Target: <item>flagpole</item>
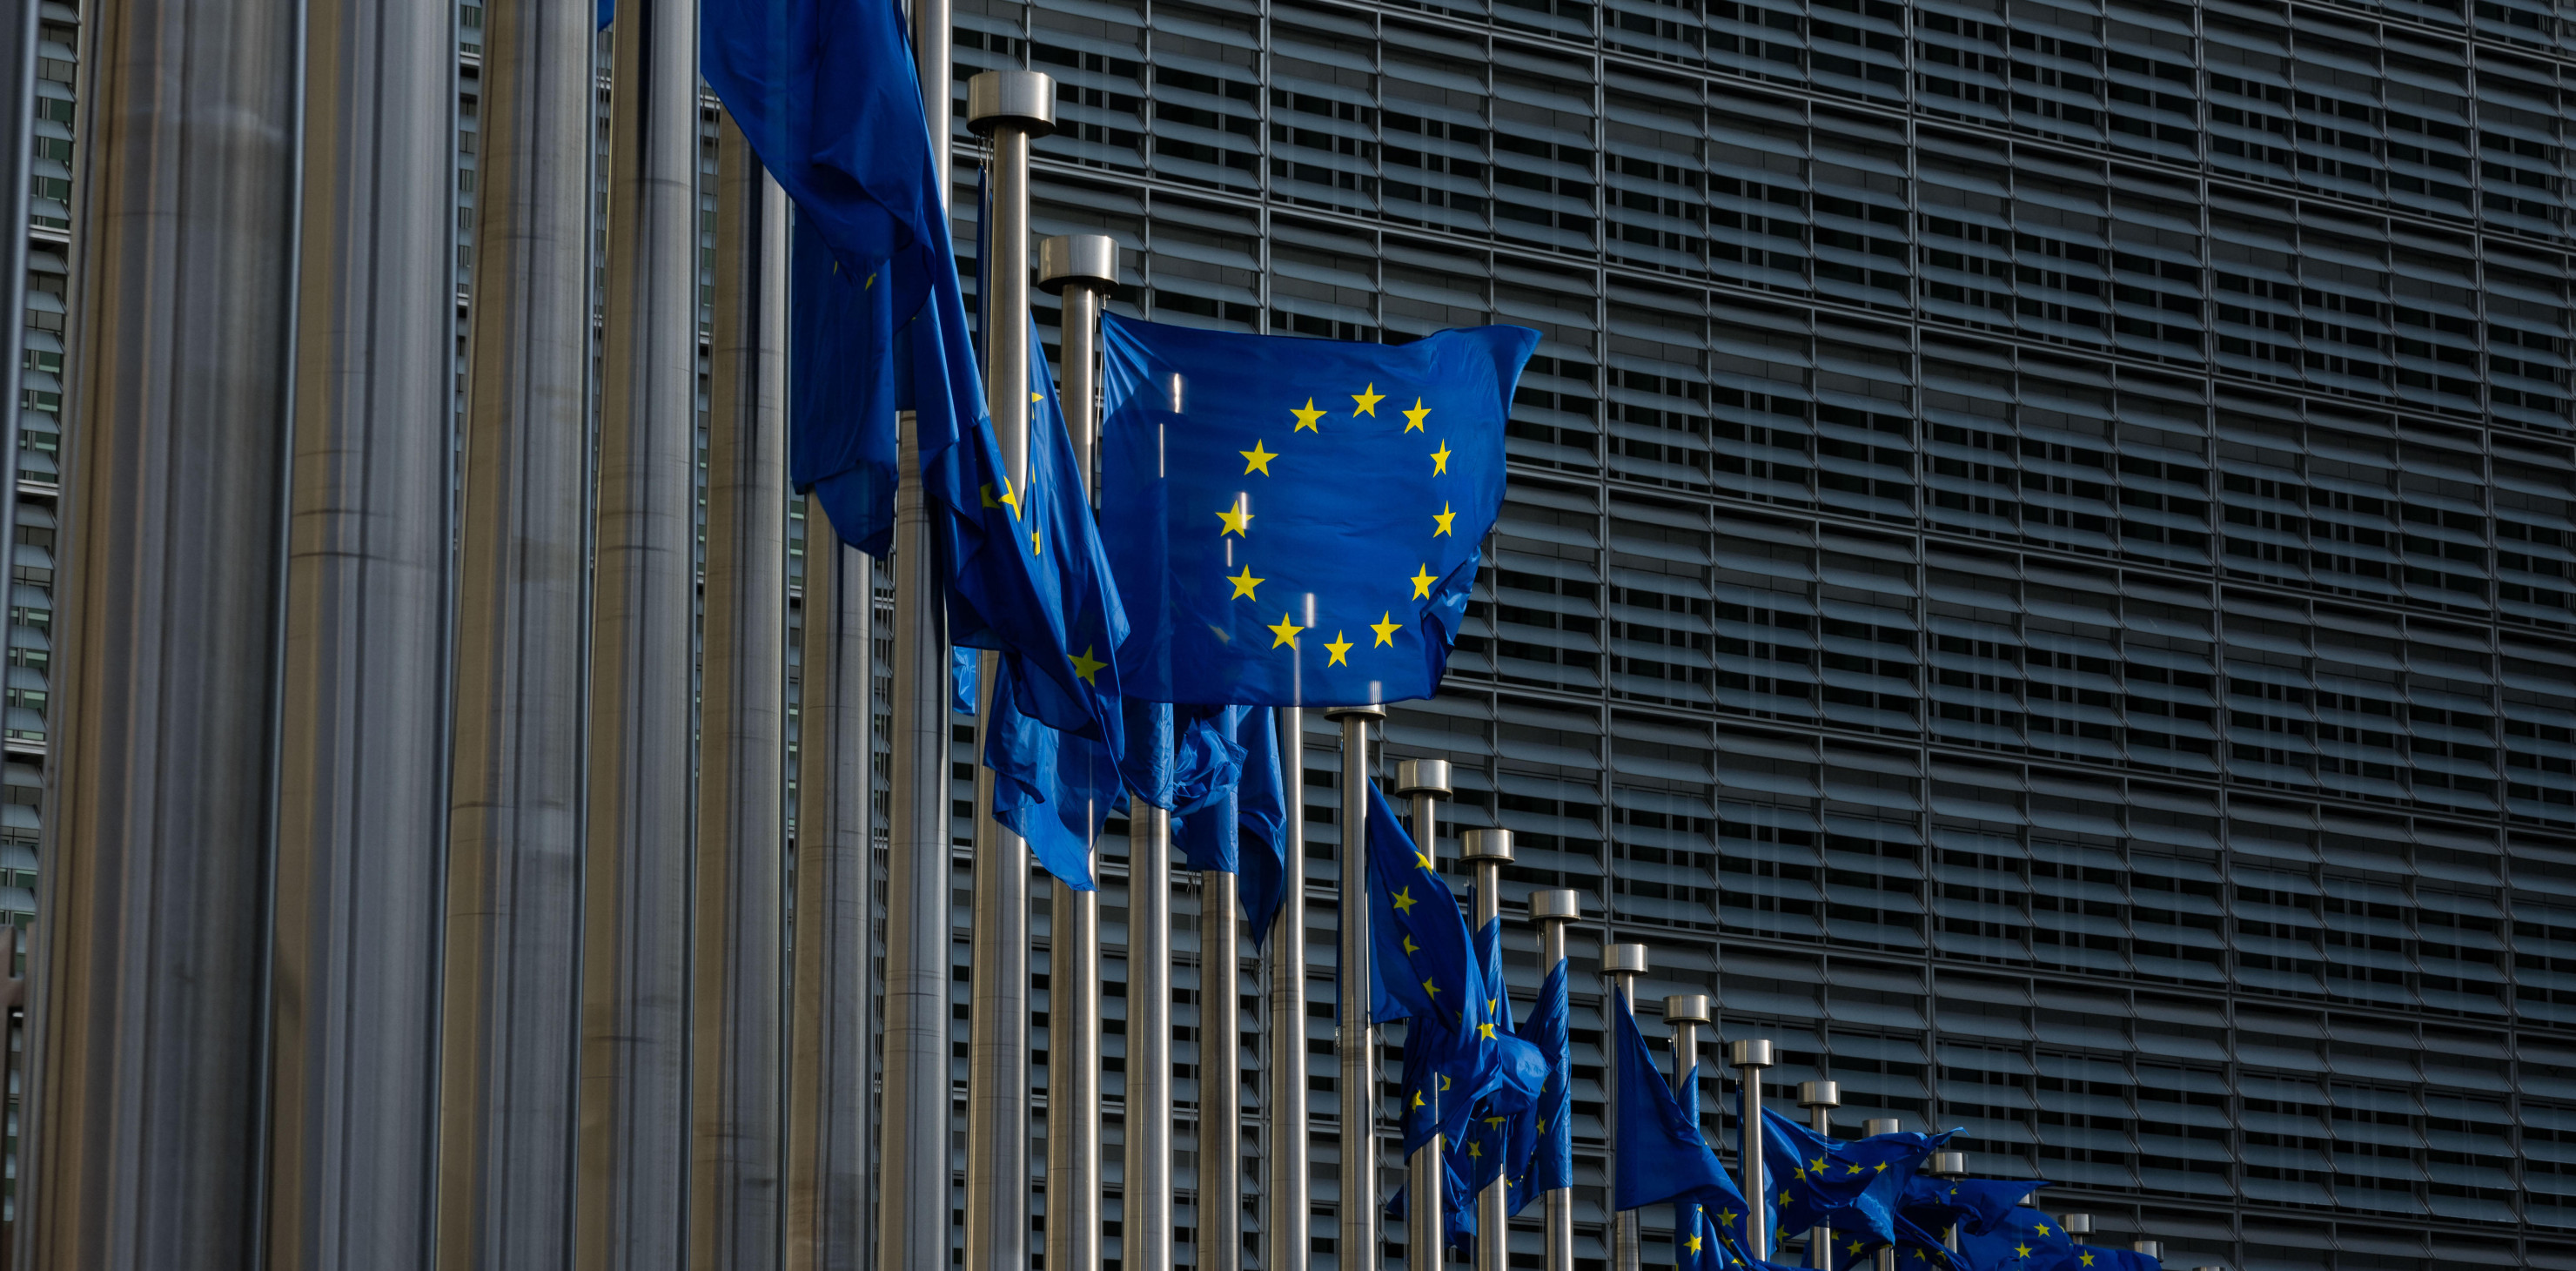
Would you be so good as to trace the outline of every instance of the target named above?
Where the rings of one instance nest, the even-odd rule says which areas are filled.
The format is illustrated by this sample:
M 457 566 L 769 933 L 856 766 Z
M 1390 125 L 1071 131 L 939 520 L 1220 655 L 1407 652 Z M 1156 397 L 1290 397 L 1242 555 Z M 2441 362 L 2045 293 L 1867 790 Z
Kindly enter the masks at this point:
M 1955 1180 L 1968 1177 L 1964 1151 L 1940 1151 L 1932 1154 L 1928 1171 L 1935 1177 L 1947 1180 Z M 1944 1246 L 1955 1254 L 1960 1250 L 1959 1224 L 1954 1220 L 1943 1230 Z
M 1568 927 L 1581 919 L 1581 893 L 1572 890 L 1558 889 L 1533 893 L 1528 902 L 1530 917 L 1538 929 L 1541 977 L 1567 961 L 1566 936 Z M 1550 1189 L 1544 1193 L 1544 1271 L 1574 1271 L 1574 1239 L 1573 1194 L 1570 1186 Z M 1616 1109 L 1612 1105 L 1609 1119 L 1615 1119 Z M 1605 1071 L 1616 1066 L 1605 1064 Z
M 1614 999 L 1604 1004 L 1603 1042 L 1607 1049 L 1616 1033 L 1616 1013 L 1623 1004 L 1633 1013 L 1634 984 L 1649 968 L 1648 950 L 1643 944 L 1623 943 L 1610 945 L 1604 959 L 1604 977 L 1609 981 Z M 1637 1210 L 1614 1210 L 1612 1216 L 1612 1255 L 1610 1271 L 1638 1271 L 1641 1255 Z M 1604 1057 L 1603 1074 L 1605 1093 L 1605 1142 L 1610 1173 L 1615 1176 L 1618 1149 L 1619 1093 L 1617 1056 L 1613 1054 Z
M 1830 1079 L 1801 1082 L 1798 1088 L 1798 1105 L 1809 1114 L 1809 1128 L 1820 1136 L 1831 1137 L 1831 1112 L 1840 1105 L 1838 1083 Z M 1819 1271 L 1831 1271 L 1833 1234 L 1829 1227 L 1820 1225 L 1810 1229 L 1808 1247 L 1808 1266 Z M 1744 1143 L 1758 1147 L 1759 1139 L 1745 1138 Z
M 1772 1043 L 1765 1038 L 1733 1041 L 1729 1048 L 1730 1065 L 1737 1069 L 1741 1100 L 1740 1133 L 1742 1144 L 1740 1183 L 1748 1204 L 1746 1256 L 1765 1261 L 1771 1256 L 1772 1240 L 1766 1216 L 1766 1190 L 1761 1072 L 1774 1064 Z
M 919 472 L 919 434 L 913 412 L 899 417 L 899 447 L 892 554 L 895 623 L 890 704 L 891 787 L 889 796 L 881 1119 L 879 1123 L 875 1271 L 949 1271 L 949 1218 L 952 1169 L 949 980 L 950 913 L 949 658 L 944 609 L 930 543 L 929 507 Z M 952 177 L 952 33 L 950 0 L 911 0 L 911 29 L 938 197 L 943 208 L 949 203 Z
M 1338 1121 L 1340 1140 L 1337 1263 L 1338 1271 L 1379 1271 L 1382 1261 L 1377 1192 L 1377 1083 L 1374 1029 L 1369 1021 L 1371 948 L 1367 898 L 1369 786 L 1375 774 L 1369 751 L 1368 724 L 1385 719 L 1384 707 L 1370 704 L 1326 708 L 1326 718 L 1342 725 L 1339 928 Z
M 1264 1271 L 1308 1271 L 1310 1207 L 1306 1033 L 1306 968 L 1303 727 L 1303 708 L 1290 706 L 1277 709 L 1286 811 L 1281 903 L 1268 944 L 1270 981 L 1267 1007 L 1264 1169 Z
M 694 1269 L 755 1264 L 777 1258 L 780 1244 L 785 989 L 783 773 L 787 491 L 785 421 L 787 202 L 728 113 L 718 136 L 717 242 L 709 391 L 698 821 L 694 900 L 702 910 L 693 930 L 687 1256 Z
M 1673 1064 L 1671 1083 L 1678 1099 L 1696 1083 L 1701 1027 L 1711 1022 L 1710 1000 L 1705 994 L 1667 995 L 1664 1004 L 1664 1017 L 1672 1032 L 1670 1047 Z M 1677 1220 L 1675 1236 L 1677 1247 L 1684 1235 Z M 1688 1206 L 1688 1201 L 1676 1204 L 1676 1217 Z M 1676 1248 L 1676 1259 L 1681 1260 L 1682 1249 Z M 1689 1101 L 1696 1108 L 1696 1097 Z
M 1499 918 L 1501 870 L 1513 860 L 1512 834 L 1508 829 L 1472 829 L 1462 832 L 1462 860 L 1475 867 L 1475 931 Z M 1509 1177 L 1497 1177 L 1475 1197 L 1477 1218 L 1476 1259 L 1477 1271 L 1509 1271 Z
M 1436 1133 L 1427 1142 L 1416 1148 L 1407 1162 L 1407 1265 L 1410 1271 L 1429 1271 L 1442 1265 L 1445 1253 L 1444 1222 L 1446 1207 L 1442 1136 Z M 1413 797 L 1414 837 L 1424 852 L 1436 856 L 1437 808 L 1438 799 L 1451 793 L 1449 764 L 1442 760 L 1407 760 L 1398 767 L 1398 792 Z M 1415 1024 L 1408 1033 L 1407 1046 L 1423 1044 L 1423 1029 Z M 1431 1092 L 1436 1120 L 1438 1092 L 1436 1082 Z
M 1237 874 L 1209 869 L 1200 873 L 1197 1101 L 1198 1122 L 1195 1212 L 1197 1268 L 1201 1271 L 1241 1271 L 1242 1212 L 1239 954 L 1238 926 L 1239 886 Z
M 964 1267 L 969 1271 L 1027 1271 L 1030 1173 L 1028 862 L 1025 844 L 991 818 L 993 772 L 975 764 L 973 895 Z M 1031 141 L 1053 129 L 1053 80 L 1040 72 L 1005 70 L 982 72 L 969 81 L 969 127 L 990 137 L 992 172 L 991 221 L 985 232 L 986 395 L 1009 486 L 1029 491 L 1030 406 L 1028 170 Z M 987 653 L 979 675 L 978 737 L 989 723 L 998 657 Z
M 1869 1136 L 1901 1132 L 1901 1121 L 1896 1118 L 1869 1118 L 1864 1121 L 1864 1135 Z M 1878 1249 L 1874 1257 L 1875 1271 L 1897 1271 L 1897 1252 L 1892 1244 Z
M 1097 1271 L 1101 1261 L 1100 1169 L 1101 1015 L 1098 891 L 1078 891 L 1057 881 L 1050 888 L 1047 1217 L 1045 1254 L 1047 1271 Z M 1039 287 L 1062 296 L 1062 405 L 1081 477 L 1088 492 L 1097 424 L 1097 327 L 1102 299 L 1118 280 L 1118 253 L 1115 241 L 1101 234 L 1050 237 L 1040 244 Z M 1137 1081 L 1140 1000 L 1154 997 L 1137 983 L 1138 930 L 1154 924 L 1140 917 L 1131 898 L 1128 1081 Z M 1138 872 L 1131 849 L 1131 897 Z M 1091 861 L 1098 877 L 1096 844 Z M 1128 1099 L 1132 1127 L 1135 1099 Z

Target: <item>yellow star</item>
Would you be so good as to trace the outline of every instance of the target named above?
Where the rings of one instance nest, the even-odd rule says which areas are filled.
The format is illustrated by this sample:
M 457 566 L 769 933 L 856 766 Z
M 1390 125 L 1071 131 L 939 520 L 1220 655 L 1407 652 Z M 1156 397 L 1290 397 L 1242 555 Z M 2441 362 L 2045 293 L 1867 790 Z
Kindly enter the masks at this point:
M 1423 405 L 1421 400 L 1418 396 L 1414 409 L 1402 411 L 1408 421 L 1405 431 L 1419 431 L 1423 429 L 1423 422 L 1431 410 Z
M 1887 1167 L 1886 1162 L 1880 1162 L 1873 1167 L 1873 1172 L 1883 1172 Z
M 1033 529 L 1030 534 L 1032 555 L 1042 555 L 1041 536 L 1041 531 Z
M 1499 1127 L 1506 1123 L 1507 1118 L 1498 1116 L 1490 1117 L 1484 1119 L 1486 1124 L 1490 1127 Z
M 1846 1252 L 1852 1254 L 1857 1254 L 1863 1249 L 1863 1243 L 1855 1239 L 1847 1243 Z
M 1406 954 L 1410 955 L 1419 951 L 1419 947 L 1413 942 L 1410 936 L 1406 934 L 1403 938 L 1401 947 Z
M 1806 1167 L 1802 1164 L 1796 1164 L 1793 1169 L 1793 1176 L 1802 1181 L 1807 1177 L 1807 1172 Z
M 1819 1173 L 1823 1171 L 1825 1167 L 1825 1161 L 1820 1157 L 1812 1160 L 1809 1165 L 1810 1169 Z
M 2027 1243 L 2016 1245 L 2015 1250 L 2018 1257 L 2026 1258 L 2030 1256 L 2031 1250 Z
M 1718 1215 L 1721 1224 L 1731 1224 L 1735 1221 L 1737 1216 L 1735 1211 L 1730 1210 L 1720 1211 Z
M 1285 645 L 1293 649 L 1297 647 L 1296 636 L 1307 628 L 1294 625 L 1289 614 L 1284 613 L 1280 623 L 1271 625 L 1267 628 L 1273 632 L 1275 638 L 1273 648 Z
M 1695 1255 L 1701 1252 L 1703 1242 L 1701 1237 L 1694 1235 L 1688 1239 L 1686 1245 L 1688 1252 Z
M 1104 661 L 1095 659 L 1092 655 L 1096 646 L 1086 646 L 1085 651 L 1071 659 L 1072 665 L 1078 676 L 1087 684 L 1096 684 L 1096 672 L 1108 664 Z
M 1417 1108 L 1426 1106 L 1426 1102 L 1421 1094 L 1417 1091 L 1413 1096 L 1411 1106 Z
M 1438 987 L 1430 978 L 1422 982 L 1427 995 L 1435 997 L 1439 991 Z M 1447 1088 L 1447 1080 L 1444 1076 L 1443 1083 L 1443 1090 Z
M 1398 891 L 1391 899 L 1392 906 L 1400 913 L 1409 913 L 1409 909 L 1418 902 L 1409 895 L 1409 887 Z
M 1233 595 L 1229 598 L 1255 598 L 1255 588 L 1266 579 L 1251 575 L 1247 564 L 1238 575 L 1226 578 L 1234 587 Z
M 1255 449 L 1248 451 L 1241 451 L 1237 453 L 1247 460 L 1246 475 L 1257 473 L 1268 476 L 1267 463 L 1279 455 L 1266 451 L 1263 442 L 1257 439 Z
M 1454 510 L 1449 503 L 1444 502 L 1444 512 L 1433 516 L 1436 526 L 1434 537 L 1453 535 Z
M 1478 1026 L 1480 1037 L 1484 1039 L 1496 1039 L 1495 1026 L 1490 1023 L 1483 1023 Z
M 2094 1264 L 2095 1255 L 2090 1253 L 2079 1254 L 2081 1265 L 2089 1267 Z
M 1325 647 L 1328 652 L 1328 666 L 1337 665 L 1347 665 L 1346 657 L 1348 652 L 1354 645 L 1345 639 L 1342 632 L 1337 631 L 1335 640 L 1327 643 Z
M 1021 505 L 1016 492 L 1012 490 L 1006 478 L 1003 484 L 1004 492 L 999 499 L 999 503 L 1010 508 L 1015 520 L 1021 513 Z
M 1374 416 L 1376 405 L 1383 399 L 1384 395 L 1375 393 L 1373 382 L 1360 394 L 1352 395 L 1355 405 L 1354 412 L 1355 416 L 1364 414 Z
M 1402 624 L 1394 623 L 1391 619 L 1391 611 L 1382 611 L 1382 619 L 1380 623 L 1371 625 L 1371 630 L 1376 633 L 1375 647 L 1387 647 L 1392 645 L 1394 634 L 1402 629 Z
M 1247 537 L 1248 522 L 1252 516 L 1240 495 L 1234 506 L 1214 514 L 1219 517 L 1224 526 L 1220 533 L 1221 537 L 1228 533 Z
M 1419 572 L 1409 580 L 1414 586 L 1413 598 L 1419 599 L 1428 598 L 1432 584 L 1439 580 L 1428 573 L 1427 563 L 1419 568 Z
M 1032 404 L 1037 404 L 1043 402 L 1043 393 L 1033 390 L 1030 394 L 1030 400 Z
M 2044 1222 L 2035 1223 L 2033 1228 L 2035 1233 L 2044 1236 L 2051 1234 L 2051 1229 L 2048 1224 Z
M 1320 431 L 1316 423 L 1325 412 L 1313 407 L 1311 396 L 1303 408 L 1292 408 L 1291 413 L 1296 417 L 1297 422 L 1292 431 L 1299 430 Z
M 1430 453 L 1435 463 L 1435 475 L 1445 474 L 1446 464 L 1452 452 L 1447 448 L 1444 439 L 1439 450 Z
M 1427 873 L 1435 869 L 1435 861 L 1431 855 L 1417 847 L 1416 856 L 1418 867 Z
M 1479 1142 L 1471 1140 L 1468 1145 L 1470 1157 L 1476 1159 L 1481 1159 L 1481 1146 Z
M 1852 1175 L 1857 1175 L 1863 1172 L 1861 1166 L 1857 1164 L 1852 1164 L 1847 1167 L 1847 1176 Z

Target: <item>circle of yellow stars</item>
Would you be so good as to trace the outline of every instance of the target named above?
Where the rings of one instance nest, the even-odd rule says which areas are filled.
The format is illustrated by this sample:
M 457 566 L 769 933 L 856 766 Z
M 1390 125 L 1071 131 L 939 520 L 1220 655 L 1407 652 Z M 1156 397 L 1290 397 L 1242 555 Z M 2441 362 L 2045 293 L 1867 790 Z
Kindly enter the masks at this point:
M 1233 505 L 1213 513 L 1220 522 L 1219 537 L 1231 535 L 1248 539 L 1253 516 L 1248 494 L 1238 494 Z M 1299 648 L 1298 638 L 1312 628 L 1296 624 L 1293 613 L 1284 610 L 1279 621 L 1266 626 L 1274 638 L 1271 648 Z M 1264 439 L 1256 438 L 1254 448 L 1237 452 L 1246 463 L 1242 475 L 1272 476 L 1270 465 L 1282 455 L 1268 450 Z M 1288 408 L 1294 420 L 1290 432 L 1311 431 L 1320 433 L 1320 422 L 1329 412 L 1308 396 L 1302 405 Z M 1254 575 L 1247 564 L 1225 580 L 1233 587 L 1229 599 L 1258 601 L 1257 588 L 1268 579 Z M 1382 610 L 1380 621 L 1367 626 L 1373 637 L 1372 648 L 1392 647 L 1404 624 L 1392 618 L 1391 608 Z M 1378 417 L 1378 406 L 1388 396 L 1376 390 L 1373 381 L 1352 397 L 1351 418 Z M 1412 407 L 1398 410 L 1405 420 L 1403 432 L 1427 432 L 1427 421 L 1434 411 L 1417 395 Z M 1346 666 L 1349 651 L 1360 646 L 1339 629 L 1325 645 L 1329 666 Z M 1431 574 L 1425 561 L 1409 579 L 1412 600 L 1428 599 L 1439 578 Z M 1432 515 L 1432 537 L 1454 536 L 1455 504 L 1445 500 L 1441 512 Z M 1442 438 L 1427 455 L 1434 477 L 1447 475 L 1447 464 L 1454 453 Z

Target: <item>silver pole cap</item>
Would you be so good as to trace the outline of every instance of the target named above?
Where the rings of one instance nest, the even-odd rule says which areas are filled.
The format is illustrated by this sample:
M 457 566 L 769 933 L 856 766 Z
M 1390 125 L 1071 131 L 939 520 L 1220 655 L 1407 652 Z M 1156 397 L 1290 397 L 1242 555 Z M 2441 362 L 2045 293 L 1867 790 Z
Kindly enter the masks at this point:
M 1772 1042 L 1767 1039 L 1746 1039 L 1732 1042 L 1729 1047 L 1729 1061 L 1731 1066 L 1738 1068 L 1766 1068 L 1774 1065 Z
M 1326 707 L 1323 714 L 1328 721 L 1340 721 L 1352 718 L 1368 720 L 1381 720 L 1385 718 L 1386 712 L 1384 706 L 1373 704 Z
M 1603 962 L 1604 973 L 1611 976 L 1645 974 L 1649 967 L 1648 949 L 1645 945 L 1633 943 L 1614 943 L 1606 951 Z
M 2060 1227 L 2067 1235 L 2089 1235 L 2093 1233 L 2093 1225 L 2092 1216 L 2088 1214 L 2066 1214 L 2060 1216 Z
M 1664 1019 L 1672 1024 L 1709 1024 L 1712 1019 L 1710 998 L 1700 994 L 1668 995 L 1664 1003 Z
M 1931 1154 L 1928 1172 L 1937 1177 L 1950 1178 L 1965 1177 L 1968 1173 L 1964 1151 L 1941 1151 Z
M 1042 72 L 1019 70 L 994 70 L 977 73 L 970 79 L 968 121 L 971 129 L 980 135 L 988 135 L 1003 127 L 1017 127 L 1034 137 L 1050 134 L 1055 128 L 1055 86 L 1052 77 Z
M 1830 1080 L 1802 1081 L 1798 1087 L 1797 1103 L 1802 1107 L 1813 1108 L 1834 1108 L 1840 1106 L 1838 1082 Z
M 1039 287 L 1050 294 L 1059 294 L 1069 286 L 1085 286 L 1106 292 L 1116 289 L 1121 279 L 1119 247 L 1113 238 L 1099 233 L 1050 236 L 1039 243 Z
M 1566 922 L 1579 921 L 1581 917 L 1581 893 L 1568 889 L 1551 889 L 1532 893 L 1528 900 L 1529 917 L 1535 922 Z
M 1513 859 L 1513 844 L 1512 833 L 1509 829 L 1481 828 L 1466 830 L 1461 835 L 1461 860 L 1471 863 L 1509 864 Z
M 2133 1251 L 2161 1261 L 2163 1254 L 2163 1247 L 2160 1241 L 2148 1239 L 2140 1239 L 2132 1242 L 2131 1247 Z
M 1871 1136 L 1896 1133 L 1900 1131 L 1902 1126 L 1901 1120 L 1894 1118 L 1869 1118 L 1864 1121 L 1864 1134 Z
M 1411 759 L 1398 762 L 1396 788 L 1397 792 L 1404 795 L 1427 794 L 1447 796 L 1453 793 L 1451 782 L 1451 768 L 1448 761 L 1437 759 Z

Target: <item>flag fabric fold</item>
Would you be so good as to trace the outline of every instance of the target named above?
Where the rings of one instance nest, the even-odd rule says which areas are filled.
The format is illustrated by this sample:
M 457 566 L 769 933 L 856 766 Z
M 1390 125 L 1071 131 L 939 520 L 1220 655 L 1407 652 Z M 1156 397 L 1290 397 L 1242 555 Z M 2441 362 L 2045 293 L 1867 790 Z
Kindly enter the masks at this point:
M 1975 1271 L 2090 1271 L 2078 1261 L 2078 1249 L 2050 1215 L 2024 1207 L 2014 1209 L 1990 1233 L 1961 1235 L 1961 1260 Z
M 1687 1116 L 1657 1067 L 1636 1024 L 1630 1004 L 1614 994 L 1612 1058 L 1617 1067 L 1617 1149 L 1613 1163 L 1613 1209 L 1626 1210 L 1683 1199 L 1740 1213 L 1746 1208 L 1741 1191 L 1720 1164 L 1693 1117 Z
M 1284 897 L 1286 806 L 1275 715 L 1268 707 L 1173 707 L 1186 746 L 1230 747 L 1234 757 L 1230 783 L 1214 763 L 1208 793 L 1175 808 L 1174 844 L 1190 869 L 1237 874 L 1239 899 L 1256 951 L 1262 946 Z
M 1988 1234 L 2010 1219 L 2011 1214 L 2032 1192 L 2048 1184 L 2038 1180 L 1942 1179 L 1918 1174 L 1906 1184 L 1901 1213 L 1926 1230 L 1938 1233 L 1957 1223 L 1967 1234 Z
M 1429 697 L 1440 682 L 1504 488 L 1503 437 L 1511 396 L 1538 333 L 1518 326 L 1450 330 L 1401 346 L 1215 332 L 1110 317 L 1104 318 L 1103 529 L 1121 585 L 1132 597 L 1136 637 L 1118 653 L 1128 691 L 1158 701 L 1271 705 L 1332 705 Z
M 1896 1240 L 1896 1220 L 1908 1185 L 1922 1161 L 1948 1141 L 1955 1131 L 1936 1135 L 1906 1132 L 1845 1141 L 1820 1135 L 1772 1109 L 1764 1109 L 1762 1136 L 1765 1174 L 1782 1233 L 1793 1234 L 1821 1224 L 1883 1242 Z
M 1545 1077 L 1527 1116 L 1513 1122 L 1508 1150 L 1512 1182 L 1509 1210 L 1517 1214 L 1542 1192 L 1572 1186 L 1570 1007 L 1566 963 L 1560 962 L 1543 978 L 1533 1009 L 1516 1031 L 1535 1047 L 1545 1067 Z

